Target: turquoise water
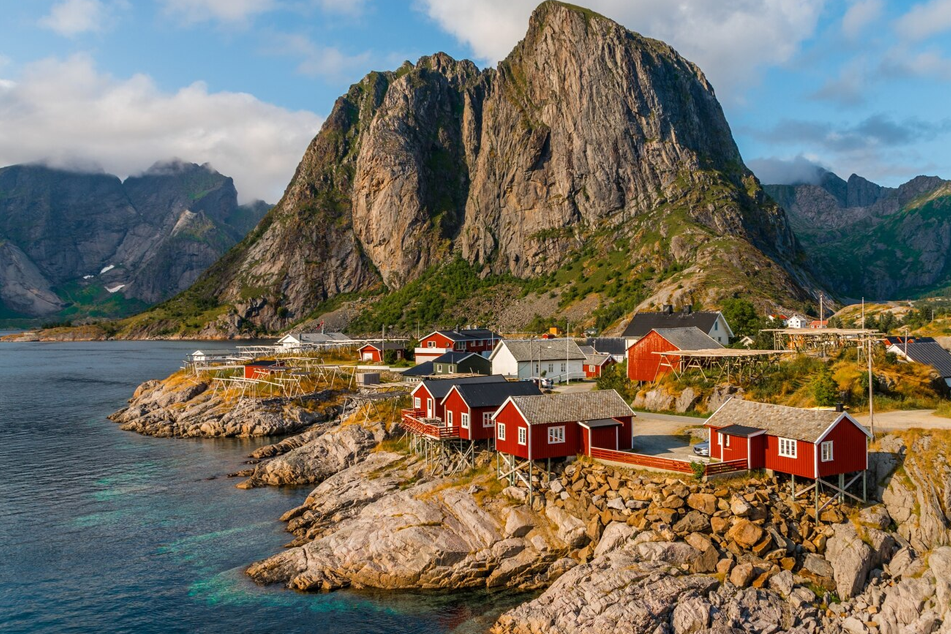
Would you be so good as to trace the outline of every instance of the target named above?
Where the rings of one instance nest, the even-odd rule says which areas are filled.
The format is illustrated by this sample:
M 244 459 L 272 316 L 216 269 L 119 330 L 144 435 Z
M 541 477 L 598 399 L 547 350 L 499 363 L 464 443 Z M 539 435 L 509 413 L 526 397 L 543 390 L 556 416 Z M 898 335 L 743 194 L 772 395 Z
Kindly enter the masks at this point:
M 0 631 L 7 633 L 178 632 L 390 632 L 429 633 L 485 631 L 503 605 L 486 594 L 331 593 L 307 594 L 253 584 L 242 572 L 247 564 L 277 552 L 291 537 L 276 518 L 304 500 L 310 488 L 237 490 L 226 474 L 238 470 L 252 449 L 268 441 L 155 439 L 121 431 L 104 416 L 119 408 L 144 379 L 166 377 L 197 344 L 188 342 L 0 343 Z M 205 351 L 227 346 L 201 343 Z

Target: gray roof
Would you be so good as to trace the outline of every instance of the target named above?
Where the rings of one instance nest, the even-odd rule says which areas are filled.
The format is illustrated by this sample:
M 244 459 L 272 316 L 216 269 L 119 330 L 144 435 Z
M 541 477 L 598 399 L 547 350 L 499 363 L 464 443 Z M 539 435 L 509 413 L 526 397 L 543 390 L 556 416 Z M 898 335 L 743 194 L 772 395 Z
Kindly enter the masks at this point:
M 591 346 L 598 352 L 622 356 L 626 354 L 627 346 L 626 339 L 622 337 L 600 337 L 598 338 L 591 338 L 587 339 L 587 344 Z
M 718 432 L 727 435 L 739 437 L 749 437 L 761 433 L 765 430 L 741 425 L 731 425 L 719 429 Z
M 314 332 L 310 333 L 300 333 L 295 335 L 301 343 L 322 343 L 335 342 L 352 341 L 351 337 L 339 332 L 322 333 L 318 332 Z
M 463 352 L 447 352 L 432 360 L 433 363 L 457 364 L 463 360 L 470 356 L 482 356 L 475 353 Z
M 540 395 L 541 391 L 533 381 L 521 381 L 517 382 L 463 384 L 456 388 L 469 407 L 499 407 L 510 396 L 519 396 Z
M 685 328 L 696 327 L 705 332 L 709 332 L 720 314 L 719 312 L 693 312 L 689 313 L 679 312 L 668 313 L 664 312 L 640 312 L 635 314 L 623 332 L 625 338 L 643 337 L 652 330 L 663 328 Z
M 595 350 L 593 346 L 587 345 L 579 345 L 579 348 L 586 357 L 595 354 Z
M 433 397 L 438 401 L 444 398 L 454 385 L 461 385 L 475 383 L 507 383 L 507 381 L 502 375 L 488 375 L 471 377 L 438 379 L 436 378 L 424 380 L 422 383 Z
M 943 378 L 951 377 L 951 354 L 934 341 L 927 341 L 923 342 L 919 340 L 917 341 L 893 346 L 905 353 L 906 349 L 908 358 L 915 362 L 922 364 L 931 366 Z
M 400 376 L 407 377 L 419 377 L 431 375 L 434 373 L 433 361 L 426 361 L 428 362 L 421 363 L 403 372 Z
M 441 330 L 435 331 L 455 342 L 474 340 L 497 339 L 501 339 L 501 336 L 488 329 L 476 328 L 471 329 L 453 330 Z
M 510 340 L 502 340 L 500 345 L 508 348 L 518 362 L 527 361 L 585 360 L 585 356 L 580 349 L 577 343 L 572 339 L 563 339 Z
M 586 353 L 585 364 L 592 365 L 603 365 L 607 361 L 614 358 L 611 354 L 593 352 L 595 353 L 587 354 Z
M 370 346 L 378 350 L 404 350 L 406 347 L 405 343 L 397 341 L 386 341 L 381 344 L 379 341 L 371 341 L 360 348 Z
M 704 332 L 695 327 L 687 328 L 657 328 L 653 330 L 679 350 L 696 350 L 719 349 L 723 348 L 723 346 Z
M 722 406 L 706 422 L 707 426 L 716 427 L 739 426 L 763 430 L 772 436 L 796 439 L 814 444 L 822 435 L 844 413 L 831 410 L 813 410 L 749 401 L 733 397 Z M 868 433 L 860 424 L 859 428 Z
M 563 393 L 534 396 L 513 396 L 512 400 L 525 417 L 529 425 L 568 422 L 593 421 L 634 415 L 633 411 L 615 390 L 599 391 Z

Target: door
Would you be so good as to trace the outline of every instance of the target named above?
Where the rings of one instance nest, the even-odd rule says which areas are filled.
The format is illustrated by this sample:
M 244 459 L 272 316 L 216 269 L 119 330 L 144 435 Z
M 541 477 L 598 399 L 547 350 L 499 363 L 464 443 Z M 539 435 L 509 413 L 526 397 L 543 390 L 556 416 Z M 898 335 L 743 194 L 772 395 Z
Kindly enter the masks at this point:
M 372 352 L 364 352 L 363 356 L 363 360 L 366 361 L 373 361 L 373 356 Z
M 427 399 L 427 418 L 432 418 L 433 416 L 433 399 Z

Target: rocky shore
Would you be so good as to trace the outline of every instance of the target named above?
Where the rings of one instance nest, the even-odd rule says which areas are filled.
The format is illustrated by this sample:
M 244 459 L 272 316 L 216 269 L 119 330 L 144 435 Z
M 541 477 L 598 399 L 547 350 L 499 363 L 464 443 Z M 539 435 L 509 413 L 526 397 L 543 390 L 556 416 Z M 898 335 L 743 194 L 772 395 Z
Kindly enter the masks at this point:
M 162 381 L 154 380 L 148 381 L 139 386 L 126 406 L 108 417 L 121 425 L 121 429 L 159 437 L 252 437 L 285 435 L 296 432 L 329 419 L 337 412 L 331 407 L 319 407 L 332 399 L 332 393 L 317 394 L 309 400 L 315 404 L 315 409 L 303 408 L 301 399 L 274 398 L 266 399 L 232 398 L 223 393 L 215 394 L 210 383 L 204 379 L 180 372 Z
M 184 376 L 178 381 L 144 383 L 126 408 L 113 417 L 127 429 L 166 436 L 252 435 L 298 429 L 300 433 L 258 449 L 240 487 L 316 484 L 305 502 L 282 517 L 293 537 L 285 550 L 246 569 L 254 581 L 308 591 L 327 591 L 347 587 L 386 590 L 514 589 L 541 593 L 501 615 L 492 630 L 498 634 L 609 632 L 677 633 L 714 632 L 951 633 L 951 468 L 945 456 L 951 448 L 951 433 L 910 432 L 882 437 L 870 452 L 870 503 L 862 507 L 833 503 L 816 518 L 812 500 L 792 499 L 786 481 L 755 474 L 708 482 L 619 469 L 582 459 L 559 467 L 550 481 L 537 481 L 533 505 L 528 503 L 527 490 L 496 481 L 492 453 L 478 454 L 475 467 L 452 476 L 436 476 L 394 436 L 393 421 L 353 415 L 340 420 L 325 398 L 323 411 L 288 402 L 222 403 L 210 397 L 208 386 Z

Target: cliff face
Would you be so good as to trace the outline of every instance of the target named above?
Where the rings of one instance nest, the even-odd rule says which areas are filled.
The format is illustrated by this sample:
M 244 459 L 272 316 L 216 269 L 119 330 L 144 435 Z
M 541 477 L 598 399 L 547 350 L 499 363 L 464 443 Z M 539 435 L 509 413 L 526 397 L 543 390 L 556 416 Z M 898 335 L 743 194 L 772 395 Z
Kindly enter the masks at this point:
M 951 284 L 951 182 L 935 177 L 919 176 L 896 188 L 882 187 L 854 174 L 846 182 L 830 172 L 824 172 L 818 184 L 768 185 L 764 188 L 783 206 L 817 273 L 829 288 L 846 297 L 878 299 L 902 299 Z
M 239 207 L 232 180 L 204 166 L 180 163 L 157 164 L 145 174 L 122 181 L 112 175 L 73 173 L 35 165 L 0 168 L 0 297 L 6 310 L 26 316 L 74 315 L 89 311 L 109 311 L 155 303 L 188 287 L 198 275 L 245 235 L 250 223 L 260 219 L 266 211 L 259 206 Z
M 714 92 L 700 70 L 666 45 L 628 31 L 608 19 L 569 5 L 547 1 L 533 13 L 526 37 L 496 69 L 479 70 L 472 63 L 437 54 L 391 72 L 371 73 L 338 99 L 328 120 L 308 149 L 284 197 L 255 232 L 210 271 L 193 290 L 235 307 L 238 318 L 274 331 L 308 315 L 321 302 L 340 294 L 380 288 L 398 289 L 432 267 L 458 256 L 483 271 L 528 278 L 550 274 L 582 250 L 615 262 L 618 276 L 641 276 L 649 283 L 645 301 L 679 300 L 709 303 L 734 292 L 750 292 L 766 301 L 792 303 L 805 299 L 808 279 L 796 266 L 799 248 L 782 210 L 764 195 L 757 181 L 743 164 Z M 668 268 L 682 272 L 676 280 L 654 273 Z

